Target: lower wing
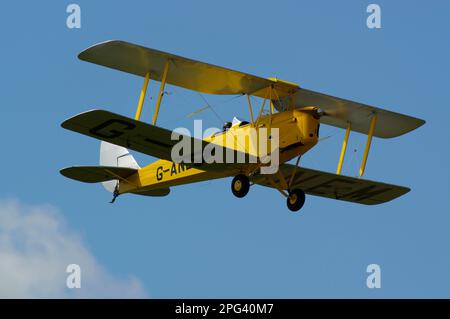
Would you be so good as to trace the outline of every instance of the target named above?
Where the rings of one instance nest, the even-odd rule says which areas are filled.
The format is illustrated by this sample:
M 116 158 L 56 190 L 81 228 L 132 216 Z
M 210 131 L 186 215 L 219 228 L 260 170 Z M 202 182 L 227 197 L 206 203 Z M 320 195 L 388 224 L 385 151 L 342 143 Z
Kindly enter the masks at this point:
M 292 189 L 297 188 L 301 189 L 307 194 L 334 199 L 369 205 L 381 204 L 390 201 L 407 193 L 411 190 L 405 187 L 356 178 L 300 167 L 297 168 L 293 165 L 287 164 L 283 164 L 279 167 L 281 174 L 267 175 L 256 175 L 251 179 L 254 183 L 269 187 L 286 184 L 282 180 L 289 182 L 294 174 L 290 188 Z
M 206 163 L 202 156 L 204 148 L 209 144 L 208 142 L 188 136 L 172 132 L 172 131 L 110 112 L 102 110 L 92 110 L 77 115 L 63 122 L 61 126 L 66 129 L 70 130 L 101 140 L 114 144 L 142 153 L 162 159 L 173 161 L 171 152 L 173 147 L 182 139 L 186 139 L 190 144 L 193 151 L 184 158 L 189 158 L 191 162 L 181 161 L 188 166 L 209 171 L 237 170 L 245 164 L 239 163 L 226 163 L 225 157 L 221 164 L 216 162 L 210 163 Z M 244 157 L 248 154 L 242 154 L 235 150 L 228 150 L 235 154 L 234 158 Z M 197 157 L 201 151 L 201 162 L 197 163 L 192 160 Z M 222 147 L 224 156 L 227 154 L 227 149 Z

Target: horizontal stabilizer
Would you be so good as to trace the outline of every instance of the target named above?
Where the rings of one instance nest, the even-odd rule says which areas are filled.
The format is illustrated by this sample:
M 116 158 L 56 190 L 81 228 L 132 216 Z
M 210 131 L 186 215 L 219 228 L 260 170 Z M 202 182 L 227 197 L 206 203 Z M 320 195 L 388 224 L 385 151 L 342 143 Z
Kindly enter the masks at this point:
M 132 192 L 132 194 L 140 195 L 144 196 L 161 197 L 169 195 L 170 191 L 170 188 L 163 188 L 159 189 L 155 189 L 151 190 L 141 191 Z
M 66 168 L 60 170 L 60 172 L 63 176 L 79 181 L 89 183 L 105 182 L 110 180 L 125 179 L 138 171 L 137 169 L 122 167 L 96 166 L 74 166 Z
M 291 189 L 298 188 L 303 190 L 307 194 L 334 199 L 369 205 L 381 204 L 390 201 L 407 193 L 411 190 L 405 187 L 356 178 L 300 167 L 296 169 L 294 165 L 288 164 L 284 164 L 279 166 L 282 175 L 286 181 L 290 181 L 293 174 L 295 175 L 291 185 Z M 252 178 L 252 181 L 263 186 L 273 187 L 270 178 L 277 184 L 281 184 L 278 174 L 269 176 L 267 175 L 258 175 Z

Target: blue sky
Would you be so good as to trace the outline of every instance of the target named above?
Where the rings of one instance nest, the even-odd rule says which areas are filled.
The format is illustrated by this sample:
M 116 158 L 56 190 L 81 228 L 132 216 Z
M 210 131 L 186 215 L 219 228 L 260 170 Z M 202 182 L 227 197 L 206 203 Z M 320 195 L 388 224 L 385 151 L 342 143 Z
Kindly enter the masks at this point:
M 139 283 L 136 295 L 155 297 L 271 297 L 282 298 L 317 297 L 450 297 L 449 215 L 450 197 L 448 135 L 450 66 L 449 3 L 442 1 L 375 1 L 382 9 L 382 29 L 372 31 L 366 27 L 368 1 L 234 1 L 133 1 L 118 3 L 107 1 L 75 1 L 81 6 L 82 29 L 68 29 L 66 7 L 70 2 L 4 2 L 0 19 L 2 71 L 0 98 L 3 142 L 1 200 L 16 203 L 14 211 L 22 209 L 22 216 L 28 216 L 33 207 L 51 207 L 66 229 L 57 234 L 75 233 L 77 241 L 107 276 L 120 284 L 108 286 L 118 290 L 135 289 L 136 285 L 125 282 L 130 278 Z M 277 191 L 255 186 L 245 199 L 237 199 L 230 192 L 230 178 L 173 188 L 170 196 L 163 198 L 123 196 L 113 205 L 109 204 L 110 196 L 100 185 L 86 185 L 62 178 L 58 171 L 64 166 L 98 164 L 98 141 L 62 129 L 59 124 L 68 117 L 92 108 L 101 108 L 129 116 L 134 114 L 143 79 L 78 60 L 76 55 L 88 46 L 109 39 L 119 39 L 262 76 L 274 76 L 298 83 L 304 87 L 426 119 L 427 124 L 410 134 L 391 140 L 374 139 L 366 171 L 366 178 L 410 187 L 413 191 L 394 201 L 380 206 L 363 206 L 309 196 L 300 214 L 291 214 Z M 205 105 L 197 93 L 169 86 L 159 116 L 158 124 L 172 129 L 181 126 L 191 127 L 193 121 L 185 116 Z M 302 166 L 335 171 L 344 132 L 334 127 L 321 128 L 322 136 L 332 135 L 302 158 Z M 229 97 L 205 96 L 224 120 L 236 115 L 248 118 L 245 100 L 239 98 L 223 104 Z M 352 132 L 344 173 L 354 177 L 357 173 L 365 141 L 364 136 Z M 380 264 L 382 273 L 382 289 L 366 288 L 366 266 L 372 263 Z M 158 83 L 152 82 L 141 120 L 150 121 Z M 24 267 L 31 278 L 47 278 L 55 270 L 44 263 L 39 271 Z M 209 126 L 221 126 L 221 122 L 211 111 L 197 115 Z M 57 292 L 43 289 L 39 296 L 65 295 L 63 282 L 56 282 Z M 15 269 L 4 264 L 2 270 L 4 281 Z M 142 166 L 154 159 L 137 154 L 137 158 Z M 76 255 L 63 258 L 83 265 Z M 11 212 L 11 203 L 0 206 Z M 0 253 L 6 246 L 0 241 Z

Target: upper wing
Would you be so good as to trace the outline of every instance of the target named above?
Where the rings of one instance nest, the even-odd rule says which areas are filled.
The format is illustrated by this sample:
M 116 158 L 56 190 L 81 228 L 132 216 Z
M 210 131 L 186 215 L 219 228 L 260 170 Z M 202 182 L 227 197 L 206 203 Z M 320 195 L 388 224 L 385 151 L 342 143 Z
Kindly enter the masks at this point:
M 295 105 L 295 107 L 314 106 L 320 107 L 325 112 L 320 121 L 325 124 L 345 129 L 350 124 L 352 131 L 356 131 L 364 134 L 368 134 L 373 113 L 377 113 L 377 122 L 374 132 L 374 136 L 385 138 L 392 138 L 404 134 L 417 128 L 424 124 L 424 120 L 360 103 L 301 88 L 297 91 L 283 103 L 275 103 L 276 108 L 281 111 L 285 109 L 284 105 Z
M 145 76 L 148 71 L 151 79 L 161 81 L 165 65 L 169 60 L 169 71 L 166 79 L 167 83 L 188 89 L 210 94 L 250 94 L 262 97 L 269 97 L 268 90 L 272 85 L 276 89 L 278 96 L 283 97 L 292 94 L 299 87 L 294 84 L 274 79 L 268 79 L 229 69 L 198 61 L 153 49 L 122 41 L 113 40 L 94 45 L 81 52 L 78 57 L 82 60 L 141 76 Z
M 167 83 L 188 89 L 210 94 L 248 94 L 272 100 L 279 111 L 306 106 L 317 106 L 324 110 L 325 114 L 321 119 L 322 123 L 342 128 L 346 128 L 349 122 L 351 126 L 351 130 L 367 134 L 369 130 L 371 117 L 374 112 L 378 114 L 378 119 L 374 135 L 383 138 L 395 137 L 406 133 L 424 124 L 423 120 L 356 102 L 300 88 L 297 84 L 273 78 L 264 78 L 202 62 L 122 41 L 114 40 L 96 44 L 81 52 L 78 57 L 82 60 L 130 73 L 144 77 L 148 71 L 151 79 L 161 81 L 165 65 L 169 61 L 169 71 L 166 79 Z
M 298 167 L 295 172 L 295 176 L 290 188 L 300 188 L 308 194 L 318 196 L 358 203 L 362 204 L 371 205 L 387 202 L 405 194 L 411 190 L 405 187 L 377 182 L 324 172 L 316 170 Z M 290 181 L 291 177 L 294 172 L 295 165 L 285 164 L 281 164 L 280 170 L 286 181 Z M 252 181 L 263 186 L 273 187 L 269 180 L 269 176 L 265 175 L 258 175 L 253 177 Z M 274 182 L 279 184 L 280 177 L 276 174 L 270 176 Z
M 226 163 L 225 159 L 220 163 L 193 162 L 197 155 L 202 155 L 204 149 L 209 143 L 205 141 L 173 132 L 159 127 L 129 118 L 110 112 L 102 110 L 91 110 L 75 116 L 63 122 L 61 126 L 66 129 L 70 130 L 98 139 L 162 159 L 173 161 L 171 152 L 174 145 L 178 143 L 181 138 L 191 145 L 191 153 L 183 157 L 183 162 L 188 166 L 192 166 L 204 170 L 231 170 L 236 169 L 246 164 L 240 163 Z M 223 147 L 222 154 L 226 157 L 227 149 Z M 233 150 L 236 159 L 239 152 Z M 177 138 L 172 140 L 172 134 Z M 190 163 L 184 160 L 188 158 Z

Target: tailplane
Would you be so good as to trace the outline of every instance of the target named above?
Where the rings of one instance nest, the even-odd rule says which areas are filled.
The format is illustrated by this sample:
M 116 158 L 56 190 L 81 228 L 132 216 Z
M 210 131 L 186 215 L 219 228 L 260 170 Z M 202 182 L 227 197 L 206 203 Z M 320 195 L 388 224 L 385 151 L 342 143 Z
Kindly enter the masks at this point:
M 107 166 L 72 166 L 59 170 L 62 175 L 71 179 L 87 183 L 99 183 L 97 182 L 107 183 L 108 181 L 113 182 L 113 187 L 111 192 L 113 192 L 117 183 L 116 180 L 120 178 L 125 179 L 137 172 L 137 169 L 123 167 Z
M 135 171 L 141 168 L 140 167 L 134 158 L 129 152 L 126 148 L 117 145 L 102 141 L 100 145 L 100 166 L 123 168 L 131 169 Z M 117 184 L 117 179 L 101 182 L 105 189 L 112 193 L 113 193 L 115 189 Z
M 100 147 L 100 166 L 74 166 L 65 168 L 59 171 L 64 176 L 79 181 L 89 183 L 96 183 L 101 182 L 106 190 L 112 193 L 117 193 L 118 180 L 125 179 L 137 172 L 140 168 L 133 156 L 128 151 L 126 148 L 102 141 Z
M 65 168 L 59 171 L 64 176 L 79 181 L 87 183 L 97 183 L 101 182 L 106 190 L 114 194 L 111 202 L 112 204 L 119 195 L 119 182 L 125 180 L 134 174 L 137 173 L 140 167 L 134 158 L 126 148 L 117 145 L 102 141 L 100 147 L 100 166 L 74 166 Z M 155 196 L 159 197 L 168 195 L 170 192 L 170 188 L 163 188 L 159 189 L 138 189 L 129 192 L 134 194 L 146 196 Z

